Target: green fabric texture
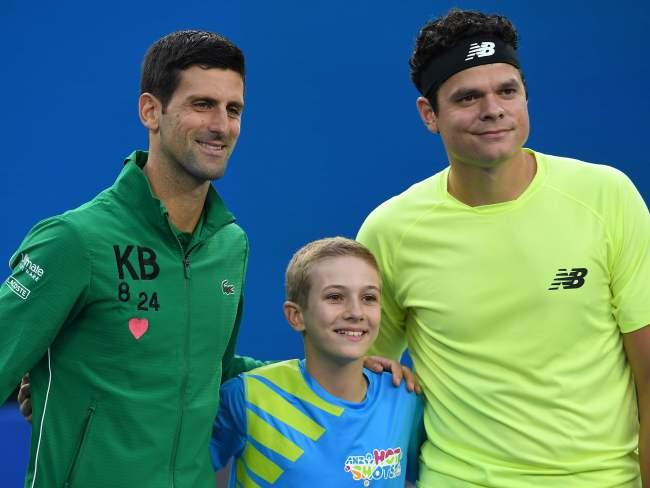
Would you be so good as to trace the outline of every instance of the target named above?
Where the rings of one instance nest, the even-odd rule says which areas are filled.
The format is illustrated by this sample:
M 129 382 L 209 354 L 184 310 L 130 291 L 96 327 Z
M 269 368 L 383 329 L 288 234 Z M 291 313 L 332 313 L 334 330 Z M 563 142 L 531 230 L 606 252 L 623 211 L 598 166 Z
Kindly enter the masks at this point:
M 217 413 L 220 382 L 263 363 L 233 355 L 244 301 L 242 295 L 248 252 L 247 238 L 213 188 L 209 190 L 201 222 L 184 249 L 171 227 L 163 204 L 154 197 L 141 167 L 146 163 L 146 152 L 131 153 L 114 185 L 83 206 L 40 222 L 32 229 L 11 260 L 12 273 L 0 289 L 0 400 L 4 400 L 27 370 L 31 372 L 33 407 L 33 432 L 26 486 L 45 487 L 172 487 L 177 488 L 214 487 L 214 477 L 208 450 L 213 418 Z

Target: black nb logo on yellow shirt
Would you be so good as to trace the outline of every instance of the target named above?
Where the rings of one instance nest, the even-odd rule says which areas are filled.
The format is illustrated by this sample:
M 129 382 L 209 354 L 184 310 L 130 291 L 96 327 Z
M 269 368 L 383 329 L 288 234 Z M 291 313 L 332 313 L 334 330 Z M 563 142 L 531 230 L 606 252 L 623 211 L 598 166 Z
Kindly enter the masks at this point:
M 561 287 L 564 289 L 576 289 L 582 287 L 585 282 L 585 277 L 589 272 L 586 268 L 573 268 L 569 271 L 565 268 L 559 268 L 552 283 L 548 290 L 557 290 Z

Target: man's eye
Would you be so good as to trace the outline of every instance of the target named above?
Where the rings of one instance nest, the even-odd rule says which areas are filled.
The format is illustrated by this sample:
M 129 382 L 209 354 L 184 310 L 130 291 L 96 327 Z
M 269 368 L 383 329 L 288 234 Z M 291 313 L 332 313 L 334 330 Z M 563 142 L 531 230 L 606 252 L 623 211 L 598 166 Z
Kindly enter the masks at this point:
M 207 110 L 211 108 L 211 104 L 209 102 L 205 101 L 197 101 L 193 103 L 193 107 L 199 110 Z
M 342 299 L 342 295 L 340 294 L 329 294 L 325 296 L 328 301 L 339 301 Z
M 458 101 L 460 103 L 470 103 L 477 99 L 477 95 L 473 94 L 469 94 L 459 98 Z
M 501 93 L 504 95 L 509 96 L 515 95 L 517 93 L 517 89 L 515 88 L 504 88 Z
M 241 115 L 242 110 L 240 107 L 236 107 L 232 106 L 234 107 L 228 107 L 228 111 L 229 115 L 233 116 L 238 117 Z

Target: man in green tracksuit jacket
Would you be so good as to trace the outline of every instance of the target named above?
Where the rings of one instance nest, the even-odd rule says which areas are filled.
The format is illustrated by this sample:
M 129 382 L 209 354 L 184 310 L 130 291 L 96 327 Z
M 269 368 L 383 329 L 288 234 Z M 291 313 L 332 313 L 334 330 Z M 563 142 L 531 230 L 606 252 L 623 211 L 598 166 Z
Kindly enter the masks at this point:
M 220 382 L 261 363 L 233 355 L 242 309 L 242 292 L 248 252 L 247 238 L 210 183 L 222 176 L 238 137 L 243 106 L 244 60 L 242 52 L 228 40 L 214 33 L 184 30 L 164 37 L 149 49 L 143 67 L 139 115 L 149 134 L 149 151 L 131 153 L 114 185 L 81 207 L 37 223 L 11 259 L 12 272 L 0 287 L 0 403 L 4 401 L 26 371 L 31 371 L 33 411 L 31 453 L 25 487 L 197 488 L 215 486 L 208 448 L 213 418 L 217 412 Z

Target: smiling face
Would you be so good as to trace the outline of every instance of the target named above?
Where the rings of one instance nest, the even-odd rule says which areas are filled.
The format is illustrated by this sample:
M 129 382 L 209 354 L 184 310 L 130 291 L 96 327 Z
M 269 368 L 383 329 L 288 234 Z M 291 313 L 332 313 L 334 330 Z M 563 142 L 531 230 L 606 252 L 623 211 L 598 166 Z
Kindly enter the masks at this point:
M 145 93 L 141 97 L 141 106 L 150 107 L 149 118 L 145 124 L 150 130 L 151 138 L 150 145 L 152 154 L 156 154 L 171 173 L 181 178 L 190 179 L 199 184 L 219 178 L 224 174 L 229 156 L 233 151 L 239 135 L 243 103 L 244 82 L 240 74 L 233 70 L 213 68 L 204 69 L 199 66 L 193 66 L 180 72 L 180 81 L 165 109 L 153 95 Z
M 418 100 L 418 109 L 425 124 L 431 131 L 439 133 L 442 138 L 451 164 L 459 164 L 482 167 L 493 167 L 519 156 L 529 133 L 529 120 L 525 89 L 519 71 L 513 66 L 503 63 L 496 63 L 473 67 L 456 73 L 442 84 L 437 94 L 438 114 L 434 113 L 428 101 L 420 96 Z
M 313 364 L 343 365 L 356 361 L 362 361 L 365 354 L 377 336 L 380 319 L 380 280 L 377 270 L 365 260 L 354 256 L 328 257 L 315 263 L 309 272 L 310 286 L 306 304 L 301 306 L 293 302 L 285 302 L 285 314 L 293 328 L 304 333 L 306 359 Z

